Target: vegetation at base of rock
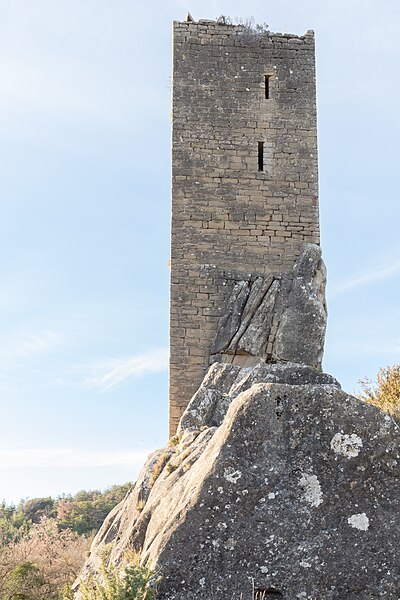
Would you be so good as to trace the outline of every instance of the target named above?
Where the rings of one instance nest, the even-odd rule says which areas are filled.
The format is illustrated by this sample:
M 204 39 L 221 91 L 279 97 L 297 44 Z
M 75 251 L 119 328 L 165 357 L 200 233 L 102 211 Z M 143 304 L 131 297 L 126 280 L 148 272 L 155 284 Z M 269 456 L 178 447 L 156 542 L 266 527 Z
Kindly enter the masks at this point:
M 91 542 L 91 537 L 82 536 L 72 530 L 66 529 L 60 531 L 55 520 L 44 516 L 40 523 L 35 523 L 22 538 L 0 544 L 0 600 L 59 600 L 61 591 L 74 581 L 78 574 L 84 561 Z
M 380 408 L 392 416 L 400 423 L 400 363 L 394 365 L 381 368 L 378 372 L 375 381 L 365 378 L 359 382 L 362 390 L 358 397 L 363 400 Z
M 128 483 L 123 485 L 114 486 L 103 492 L 97 491 L 82 491 L 74 495 L 67 495 L 54 499 L 49 497 L 22 500 L 18 505 L 0 503 L 0 600 L 73 600 L 71 585 L 78 575 L 87 555 L 94 533 L 99 527 L 110 510 L 125 497 L 132 484 Z
M 39 568 L 31 562 L 26 562 L 16 567 L 11 574 L 6 586 L 6 596 L 10 598 L 16 598 L 20 599 L 40 597 L 43 593 L 46 581 L 41 574 Z
M 153 570 L 140 564 L 138 555 L 134 560 L 123 567 L 116 565 L 109 564 L 109 560 L 110 548 L 106 548 L 102 557 L 102 564 L 97 575 L 93 575 L 85 584 L 81 584 L 80 591 L 82 595 L 82 600 L 154 600 L 156 591 L 157 578 Z M 64 596 L 62 600 L 69 600 L 68 596 Z

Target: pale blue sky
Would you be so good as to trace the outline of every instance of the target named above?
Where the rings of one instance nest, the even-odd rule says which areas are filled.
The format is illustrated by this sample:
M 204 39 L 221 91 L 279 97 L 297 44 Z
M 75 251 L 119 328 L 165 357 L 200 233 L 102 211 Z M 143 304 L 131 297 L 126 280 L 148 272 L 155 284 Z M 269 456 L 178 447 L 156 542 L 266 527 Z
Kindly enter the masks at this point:
M 9 500 L 99 487 L 134 479 L 146 453 L 166 441 L 169 274 L 170 133 L 171 20 L 184 18 L 188 9 L 195 18 L 214 18 L 223 13 L 269 23 L 271 30 L 299 33 L 315 28 L 317 45 L 320 189 L 322 243 L 329 276 L 328 296 L 330 316 L 324 366 L 352 392 L 363 375 L 373 376 L 380 366 L 397 362 L 400 348 L 400 263 L 398 167 L 400 43 L 398 33 L 400 6 L 398 0 L 328 0 L 210 1 L 58 0 L 0 0 L 0 388 L 2 424 L 0 442 L 0 497 Z

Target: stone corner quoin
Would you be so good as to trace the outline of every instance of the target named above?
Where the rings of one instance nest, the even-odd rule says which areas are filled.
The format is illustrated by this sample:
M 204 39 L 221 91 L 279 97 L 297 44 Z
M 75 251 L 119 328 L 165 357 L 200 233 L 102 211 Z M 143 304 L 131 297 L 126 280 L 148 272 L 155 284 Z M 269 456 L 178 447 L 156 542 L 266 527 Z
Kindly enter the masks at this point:
M 210 349 L 229 296 L 239 281 L 253 282 L 256 278 L 271 273 L 290 273 L 306 242 L 319 245 L 318 177 L 314 36 L 312 31 L 302 36 L 264 32 L 258 33 L 247 27 L 204 21 L 173 22 L 173 101 L 171 286 L 170 399 L 170 431 L 173 435 L 190 399 L 197 389 L 210 362 Z

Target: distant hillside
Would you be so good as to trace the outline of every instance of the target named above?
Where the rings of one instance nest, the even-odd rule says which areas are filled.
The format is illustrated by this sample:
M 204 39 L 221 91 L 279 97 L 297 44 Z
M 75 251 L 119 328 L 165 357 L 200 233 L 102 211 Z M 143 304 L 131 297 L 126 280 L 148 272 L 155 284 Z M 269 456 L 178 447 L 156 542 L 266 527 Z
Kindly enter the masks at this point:
M 130 482 L 125 484 L 112 486 L 104 491 L 94 490 L 87 491 L 83 490 L 74 495 L 63 495 L 55 499 L 50 497 L 27 499 L 22 500 L 16 505 L 7 505 L 4 501 L 0 503 L 0 538 L 3 543 L 18 539 L 26 533 L 34 524 L 38 524 L 44 517 L 54 519 L 59 529 L 70 529 L 80 535 L 87 535 L 98 529 L 111 509 L 122 500 L 132 485 Z

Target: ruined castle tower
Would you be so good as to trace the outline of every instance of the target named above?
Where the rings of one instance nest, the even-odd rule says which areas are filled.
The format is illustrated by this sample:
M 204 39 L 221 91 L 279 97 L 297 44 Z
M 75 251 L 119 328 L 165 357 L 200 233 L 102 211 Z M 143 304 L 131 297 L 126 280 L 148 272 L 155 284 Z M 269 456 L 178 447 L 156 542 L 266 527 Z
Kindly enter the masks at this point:
M 201 20 L 197 22 L 174 22 L 172 185 L 171 312 L 170 370 L 170 433 L 174 433 L 180 418 L 192 395 L 198 388 L 210 359 L 210 349 L 219 318 L 235 283 L 263 273 L 290 271 L 305 242 L 319 243 L 318 182 L 314 36 L 311 30 L 303 36 L 254 31 L 251 27 Z

